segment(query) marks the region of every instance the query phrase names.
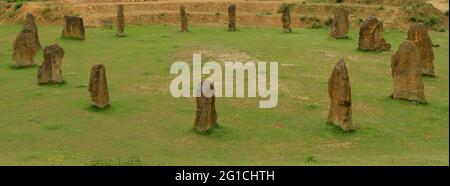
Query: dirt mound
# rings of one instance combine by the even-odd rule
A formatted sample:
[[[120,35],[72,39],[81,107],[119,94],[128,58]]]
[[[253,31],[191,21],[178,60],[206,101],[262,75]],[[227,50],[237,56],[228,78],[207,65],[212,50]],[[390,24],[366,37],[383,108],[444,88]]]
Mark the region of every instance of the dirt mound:
[[[190,63],[192,63],[193,54],[202,54],[202,62],[208,62],[212,61],[217,62],[223,64],[226,62],[240,62],[245,63],[250,61],[255,62],[259,61],[250,56],[246,53],[235,49],[229,48],[214,47],[198,46],[199,47],[194,47],[190,49],[181,50],[171,57],[171,62],[180,61]]]
[[[228,25],[227,9],[230,4],[236,4],[237,14],[237,26],[260,26],[281,27],[281,15],[280,8],[286,5],[290,7],[291,17],[291,26],[304,28],[329,26],[335,12],[339,7],[344,6],[349,10],[351,27],[358,28],[360,22],[369,16],[374,15],[384,22],[385,28],[394,28],[406,30],[412,22],[424,22],[438,30],[448,26],[448,17],[444,13],[422,0],[346,0],[342,3],[336,3],[336,0],[227,0],[118,0],[62,0],[56,1],[29,2],[23,3],[0,3],[0,23],[14,23],[21,22],[27,12],[34,14],[39,24],[62,24],[64,15],[71,15],[83,17],[86,26],[100,26],[109,25],[115,21],[117,4],[125,5],[127,24],[179,24],[179,9],[181,5],[185,6],[190,24],[197,25]]]

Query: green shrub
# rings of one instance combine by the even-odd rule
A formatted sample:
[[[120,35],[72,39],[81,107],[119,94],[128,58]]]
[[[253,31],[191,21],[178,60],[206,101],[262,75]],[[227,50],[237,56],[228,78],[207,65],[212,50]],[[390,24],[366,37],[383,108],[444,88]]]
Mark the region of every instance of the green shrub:
[[[333,22],[334,22],[333,18],[329,17],[330,18],[326,18],[328,19],[324,22],[325,26],[329,27],[332,26]]]
[[[429,17],[425,22],[425,26],[426,25],[430,27],[434,27],[433,26],[438,24],[440,22],[438,17],[434,16]]]
[[[314,23],[313,21],[310,27],[310,28],[315,29],[322,28],[322,26],[319,21],[314,21]]]

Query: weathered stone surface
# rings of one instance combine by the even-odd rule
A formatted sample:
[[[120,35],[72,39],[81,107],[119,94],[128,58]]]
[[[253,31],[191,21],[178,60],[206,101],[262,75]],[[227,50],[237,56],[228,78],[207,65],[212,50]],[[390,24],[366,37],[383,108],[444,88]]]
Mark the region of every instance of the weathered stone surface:
[[[107,83],[106,73],[105,68],[103,64],[98,64],[91,67],[91,73],[89,85],[89,90],[91,98],[91,104],[96,107],[99,108],[104,108],[108,106],[109,104],[109,95]]]
[[[228,27],[228,31],[236,31],[236,5],[232,4],[234,5],[230,5],[228,8],[229,22]]]
[[[32,14],[28,13],[27,12],[25,19],[25,21],[23,27],[24,28],[28,26],[30,26],[31,29],[35,36],[30,39],[34,40],[35,46],[37,49],[41,49],[41,46],[38,34],[38,29],[35,23],[35,18]]]
[[[383,22],[380,22],[376,17],[370,16],[362,23],[361,23],[359,35],[359,49],[364,50],[389,50],[392,46],[388,43],[387,43],[383,36],[384,29],[383,26]]]
[[[348,19],[349,14],[347,10],[345,8],[341,7],[336,11],[333,22],[332,27],[331,33],[331,37],[338,39],[345,38],[347,38],[347,36],[349,28],[349,17]]]
[[[65,53],[63,49],[58,44],[54,44],[54,45],[49,46],[44,49],[44,61],[40,66],[38,72],[38,82],[41,84],[55,83],[55,84],[64,82],[62,73],[61,68],[62,64],[62,60],[64,57]]]
[[[62,38],[68,38],[84,40],[85,38],[85,30],[83,20],[81,17],[71,16],[66,16],[64,17],[65,23],[64,28],[62,34]]]
[[[120,37],[126,36],[125,35],[125,23],[124,6],[122,5],[118,5],[117,12],[117,18],[116,22],[117,26],[117,31],[116,35]]]
[[[210,91],[205,92],[205,95],[201,90],[202,85],[198,87],[200,88],[196,91],[201,91],[201,97],[197,97],[196,100],[196,108],[195,120],[194,125],[197,131],[203,132],[206,131],[215,127],[217,123],[217,114],[215,109],[215,105],[214,86],[208,81],[204,81],[207,84],[204,86],[208,86],[210,87]],[[203,81],[202,83],[203,86]]]
[[[283,31],[286,32],[292,32],[292,30],[290,26],[291,26],[291,22],[290,11],[288,6],[284,6],[283,9],[282,16],[281,20],[282,20],[283,27]]]
[[[181,28],[180,32],[187,32],[188,30],[188,20],[187,15],[185,9],[185,7],[184,6],[180,6],[180,16]]]
[[[35,37],[35,33],[31,25],[24,25],[23,29],[21,30],[13,43],[13,49],[12,60],[15,61],[17,67],[26,67],[33,66],[34,64],[34,58],[38,50],[36,46]]]
[[[328,91],[330,99],[330,108],[328,118],[328,123],[336,125],[343,129],[345,131],[350,131],[355,129],[355,128],[352,122],[352,106],[351,91],[350,82],[347,70],[345,63],[342,58],[336,65],[332,73],[328,83]]]
[[[424,93],[424,86],[422,80],[422,75],[420,66],[420,62],[419,51],[414,43],[410,41],[404,41],[399,47],[396,53],[392,56],[391,60],[391,64],[392,74],[394,85],[394,92],[392,95],[393,98],[410,100],[424,103],[426,101]]]
[[[434,67],[433,60],[434,62],[434,53],[432,47],[432,41],[428,33],[428,31],[425,25],[421,23],[418,23],[411,25],[408,32],[408,40],[414,42],[418,49],[419,53],[421,70],[422,70],[422,74],[431,76],[435,76]]]

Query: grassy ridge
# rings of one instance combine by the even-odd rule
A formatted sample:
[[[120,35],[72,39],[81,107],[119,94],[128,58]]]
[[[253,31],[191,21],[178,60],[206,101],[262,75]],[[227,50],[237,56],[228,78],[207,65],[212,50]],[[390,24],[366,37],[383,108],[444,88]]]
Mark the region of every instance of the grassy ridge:
[[[113,30],[89,27],[86,31],[86,41],[60,40],[61,26],[39,26],[40,37],[43,47],[58,42],[66,52],[62,69],[66,84],[59,86],[38,86],[36,77],[37,67],[29,69],[11,69],[11,43],[22,26],[0,25],[0,147],[0,165],[234,165],[448,165],[449,151],[448,114],[449,108],[448,33],[431,32],[433,41],[441,46],[434,49],[437,78],[424,78],[425,94],[430,104],[424,105],[390,99],[392,80],[390,76],[390,58],[395,51],[379,53],[357,51],[357,31],[351,31],[349,39],[337,40],[328,37],[328,31],[324,29],[297,29],[291,34],[282,33],[279,28],[243,28],[232,34],[219,27],[190,27],[190,33],[179,33],[176,26],[131,26],[126,29],[127,37],[117,38]],[[195,105],[194,99],[171,97],[169,90],[170,80],[169,71],[173,54],[196,46],[232,48],[242,51],[262,61],[279,61],[279,105],[274,109],[258,109],[258,98],[218,98],[216,105],[221,127],[209,135],[200,135],[192,131]],[[352,87],[353,105],[353,120],[360,129],[353,133],[343,133],[326,123],[328,108],[327,82],[333,67],[340,57],[344,57],[347,63]],[[99,63],[105,63],[113,106],[104,111],[92,110],[89,106],[89,95],[87,89],[90,66]],[[406,37],[406,33],[391,31],[384,34],[395,50]],[[38,53],[35,61],[39,64],[43,61],[42,53]]]

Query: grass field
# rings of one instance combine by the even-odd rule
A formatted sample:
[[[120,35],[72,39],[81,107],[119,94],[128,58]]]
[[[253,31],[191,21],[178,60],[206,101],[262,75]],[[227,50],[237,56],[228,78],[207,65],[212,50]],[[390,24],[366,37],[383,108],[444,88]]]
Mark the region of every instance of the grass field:
[[[59,86],[39,86],[37,82],[37,67],[25,69],[13,69],[10,57],[12,50],[11,43],[22,26],[17,25],[0,25],[0,165],[449,165],[449,57],[448,33],[431,32],[432,40],[441,46],[434,49],[437,78],[424,77],[425,93],[429,104],[423,105],[389,98],[393,90],[390,66],[390,58],[401,42],[406,39],[406,33],[398,31],[388,31],[385,35],[387,41],[392,43],[394,50],[386,52],[361,52],[357,50],[357,30],[351,31],[349,39],[337,40],[328,37],[328,29],[297,29],[291,34],[282,33],[280,28],[242,28],[233,34],[220,27],[190,27],[190,33],[178,33],[178,26],[129,26],[126,30],[128,37],[122,38],[114,37],[116,31],[102,28],[87,28],[87,41],[63,40],[59,39],[62,26],[39,26],[40,37],[43,47],[58,42],[66,51],[62,69],[66,84]],[[172,77],[168,73],[175,53],[199,46],[240,50],[259,60],[279,62],[279,105],[273,109],[258,109],[259,98],[216,98],[216,106],[220,127],[208,135],[197,134],[193,129],[195,98],[173,98],[168,90]],[[348,66],[353,98],[353,121],[358,127],[357,132],[345,133],[326,123],[329,102],[327,88],[327,82],[333,67],[340,57],[344,57]],[[88,87],[90,66],[101,62],[106,66],[112,106],[108,109],[101,111],[90,109]],[[36,57],[36,63],[40,64],[43,59],[41,51]]]

